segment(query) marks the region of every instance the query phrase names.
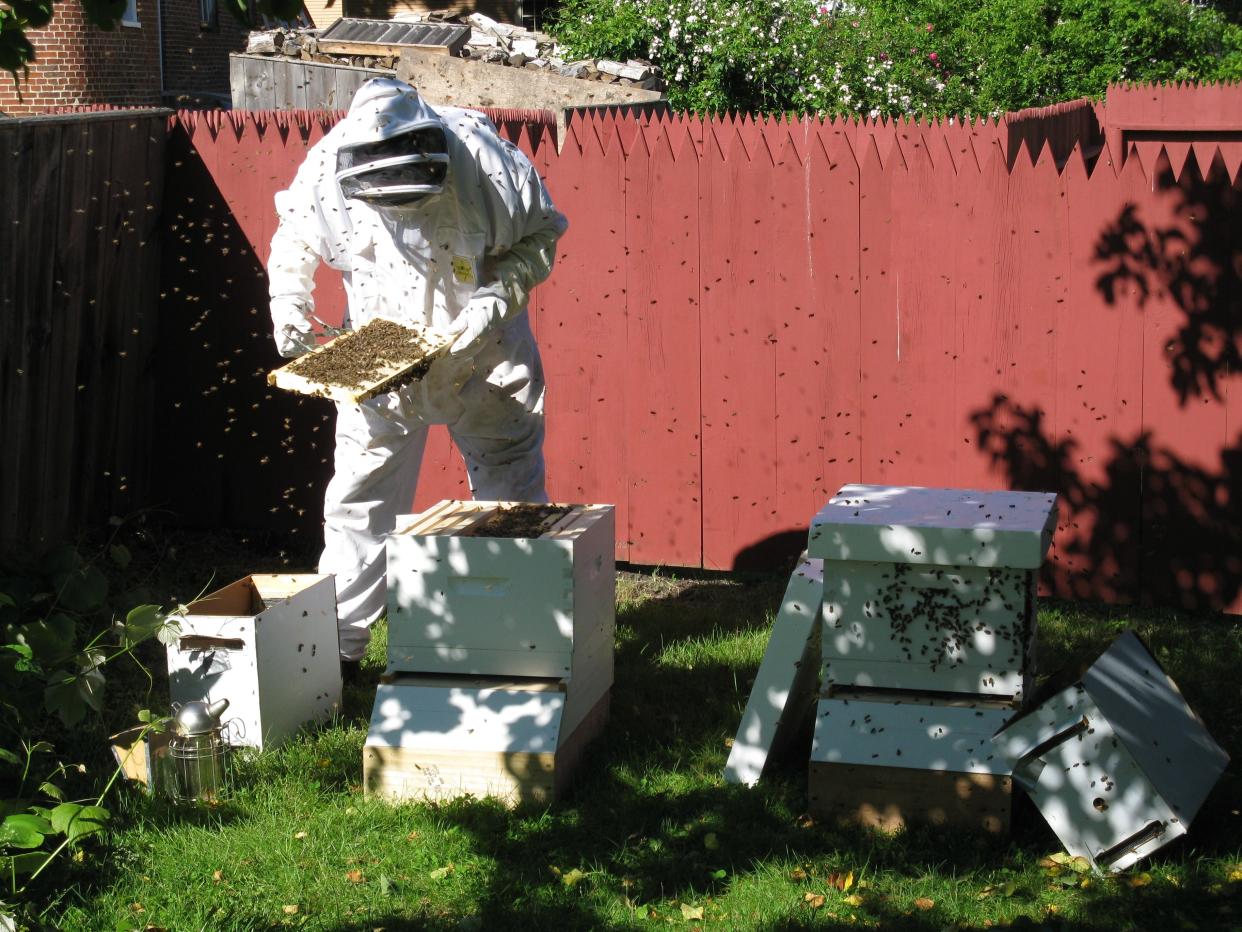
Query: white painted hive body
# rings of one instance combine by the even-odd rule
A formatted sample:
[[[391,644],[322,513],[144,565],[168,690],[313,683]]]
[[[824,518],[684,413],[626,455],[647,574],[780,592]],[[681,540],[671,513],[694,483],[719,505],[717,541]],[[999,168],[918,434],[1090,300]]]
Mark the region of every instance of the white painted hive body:
[[[171,700],[175,703],[229,699],[226,735],[231,744],[265,748],[286,740],[306,724],[325,720],[340,709],[341,686],[334,579],[321,575],[255,575],[243,578],[192,603],[181,625],[182,635],[167,651]]]
[[[1183,699],[1176,686],[1134,633],[1124,633],[1078,682],[1052,696],[996,734],[994,747],[1012,769],[1015,781],[1025,789],[1071,855],[1086,857],[1097,870],[1121,871],[1186,832],[1194,816],[1230,760]]]
[[[779,752],[811,711],[815,703],[819,660],[820,617],[823,592],[823,560],[807,558],[804,554],[790,580],[727,761],[724,775],[728,782],[754,785],[760,778],[770,756]]]
[[[990,695],[1020,700],[1027,688],[1033,639],[1035,574],[1050,543],[1055,523],[1055,494],[850,485],[842,488],[811,522],[808,553],[824,559],[824,627],[822,648],[826,686],[850,686]]]
[[[995,833],[1007,829],[1009,821],[1010,784],[1008,763],[992,748],[991,737],[1016,712],[1013,703],[985,697],[951,700],[914,694],[899,697],[862,690],[842,690],[818,703],[809,778],[810,810],[818,815],[894,830],[910,821],[984,828]]]
[[[606,723],[612,681],[615,614],[614,516],[611,505],[575,505],[535,536],[522,538],[476,536],[471,533],[507,503],[447,501],[399,523],[388,541],[388,681],[380,687],[363,758],[367,791],[396,798],[442,799],[464,794],[496,796],[511,801],[552,799],[563,788],[585,745]]]
[[[394,531],[388,541],[388,637],[389,671],[548,677],[601,674],[610,682],[615,605],[615,572],[612,506],[578,506],[537,538],[468,537],[470,531],[497,510],[499,502],[443,502]]]

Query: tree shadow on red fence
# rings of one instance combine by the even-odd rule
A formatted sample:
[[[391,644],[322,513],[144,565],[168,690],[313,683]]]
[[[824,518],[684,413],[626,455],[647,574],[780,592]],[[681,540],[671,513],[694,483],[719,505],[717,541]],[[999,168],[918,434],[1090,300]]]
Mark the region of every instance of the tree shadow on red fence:
[[[982,451],[1015,489],[1056,491],[1061,497],[1061,524],[1045,583],[1059,597],[1152,601],[1197,610],[1237,609],[1242,591],[1242,435],[1227,414],[1230,383],[1242,367],[1242,218],[1239,194],[1218,155],[1205,179],[1190,162],[1177,181],[1164,157],[1157,162],[1155,189],[1171,199],[1160,207],[1164,223],[1149,222],[1144,208],[1128,202],[1095,241],[1094,260],[1102,269],[1095,284],[1107,303],[1121,311],[1124,294],[1144,317],[1132,323],[1143,328],[1143,428],[1131,436],[1110,436],[1104,449],[1088,447],[1053,425],[1042,406],[1025,406],[999,393],[970,417]],[[1099,464],[1086,476],[1078,464],[1092,460]],[[1149,351],[1153,340],[1163,347],[1162,356]]]
[[[228,203],[183,128],[177,127],[169,135],[169,164],[177,167],[168,177],[165,205],[158,362],[160,391],[156,402],[158,475],[156,501],[183,524],[318,534],[322,497],[332,458],[334,413],[330,402],[293,396],[266,386],[267,373],[282,363],[272,344],[265,267],[248,243]]]

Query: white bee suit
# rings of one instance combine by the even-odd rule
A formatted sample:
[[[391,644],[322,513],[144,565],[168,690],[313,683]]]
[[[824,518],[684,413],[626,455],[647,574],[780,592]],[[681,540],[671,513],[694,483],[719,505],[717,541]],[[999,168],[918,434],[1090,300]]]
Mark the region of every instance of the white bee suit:
[[[285,354],[293,337],[311,332],[313,275],[320,260],[342,272],[352,324],[358,326],[377,316],[462,332],[450,355],[436,362],[422,381],[358,405],[338,404],[334,474],[325,496],[325,546],[319,570],[336,576],[342,658],[357,659],[365,652],[370,627],[385,607],[384,537],[412,503],[429,423],[445,423],[464,459],[474,497],[487,500],[546,501],[542,453],[544,376],[526,312],[528,291],[551,273],[557,241],[567,227],[526,155],[499,137],[488,118],[473,111],[428,106],[408,84],[377,78],[360,88],[346,117],[311,149],[289,189],[275,195],[279,219],[268,266],[272,314],[278,347]],[[447,138],[448,168],[442,191],[410,207],[379,207],[343,196],[335,176],[339,148],[362,142],[376,142],[424,126],[442,126]]]

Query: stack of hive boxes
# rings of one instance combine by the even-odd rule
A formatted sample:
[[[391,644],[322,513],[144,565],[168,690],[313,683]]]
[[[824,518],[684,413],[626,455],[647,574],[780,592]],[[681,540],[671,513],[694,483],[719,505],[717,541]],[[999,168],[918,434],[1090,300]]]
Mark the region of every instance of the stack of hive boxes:
[[[368,792],[399,798],[448,798],[467,795],[543,801],[560,794],[585,744],[605,725],[612,682],[615,605],[614,519],[611,505],[557,506],[541,525],[516,537],[489,532],[489,521],[513,513],[507,503],[444,501],[426,512],[400,521],[388,541],[388,669],[378,690],[364,753],[364,778]]]
[[[1011,783],[1009,763],[993,751],[991,737],[1015,714],[1030,686],[1033,668],[1035,578],[1055,528],[1055,494],[847,485],[814,517],[809,538],[808,556],[823,559],[822,676],[809,775],[810,808],[820,816],[894,829],[910,820],[1002,831],[1008,827]]]

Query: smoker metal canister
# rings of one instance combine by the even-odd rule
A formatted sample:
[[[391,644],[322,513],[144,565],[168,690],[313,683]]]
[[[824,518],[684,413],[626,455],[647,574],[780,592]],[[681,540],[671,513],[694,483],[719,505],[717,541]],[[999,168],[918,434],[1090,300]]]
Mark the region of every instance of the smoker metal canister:
[[[229,704],[229,699],[222,699],[210,704],[200,701],[185,702],[175,713],[174,734],[169,741],[169,754],[173,761],[175,795],[182,800],[215,799],[223,788],[229,747],[223,736],[223,725],[219,719]]]

